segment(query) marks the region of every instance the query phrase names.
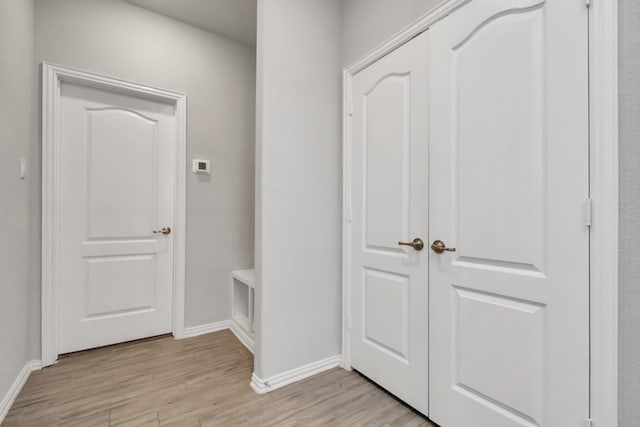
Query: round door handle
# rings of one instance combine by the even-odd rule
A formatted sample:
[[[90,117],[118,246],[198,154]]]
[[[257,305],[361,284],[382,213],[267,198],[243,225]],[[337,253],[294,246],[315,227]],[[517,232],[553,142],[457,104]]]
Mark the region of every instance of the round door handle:
[[[447,248],[445,243],[443,241],[439,240],[435,240],[431,245],[431,249],[435,252],[440,254],[446,251],[449,252],[455,252],[457,248]]]
[[[410,246],[411,247],[417,251],[421,251],[424,247],[424,243],[422,239],[420,238],[416,238],[411,242],[398,242],[398,245],[406,246]]]
[[[171,228],[169,227],[164,227],[160,230],[153,230],[153,233],[156,234],[164,234],[166,235],[171,233]]]

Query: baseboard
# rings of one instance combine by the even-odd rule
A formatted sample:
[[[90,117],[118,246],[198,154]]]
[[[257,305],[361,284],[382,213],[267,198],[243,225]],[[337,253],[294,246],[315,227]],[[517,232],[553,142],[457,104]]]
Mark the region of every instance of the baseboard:
[[[256,393],[263,394],[322,372],[342,365],[342,355],[337,355],[325,359],[302,366],[280,374],[275,375],[266,379],[262,379],[253,373],[250,385]]]
[[[183,338],[188,338],[229,329],[231,330],[241,343],[252,353],[254,353],[254,343],[252,338],[241,328],[231,320],[224,321],[189,327],[185,328]]]
[[[253,339],[240,327],[232,320],[230,323],[230,329],[242,344],[253,354],[255,348]]]
[[[230,328],[230,320],[226,320],[224,321],[216,322],[212,323],[189,327],[185,327],[183,338],[189,338],[214,332],[225,330]]]
[[[27,362],[20,372],[7,392],[0,403],[0,424],[2,424],[12,405],[28,379],[31,372],[42,368],[40,360],[33,360],[28,362]]]
[[[263,380],[259,377],[253,372],[251,380],[250,385],[253,390],[258,394],[263,394],[267,393],[273,389],[267,385],[267,382]]]

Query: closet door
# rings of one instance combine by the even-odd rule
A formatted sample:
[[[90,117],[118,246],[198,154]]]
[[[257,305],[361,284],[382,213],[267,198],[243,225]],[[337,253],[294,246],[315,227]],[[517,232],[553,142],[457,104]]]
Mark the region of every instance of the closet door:
[[[428,214],[428,146],[427,78],[428,36],[424,33],[354,76],[352,98],[353,103],[351,169],[349,177],[352,191],[351,204],[352,215],[350,247],[351,257],[350,273],[351,293],[351,350],[353,367],[426,415],[428,406],[428,250],[426,246]]]
[[[585,206],[589,195],[588,142],[588,12],[583,0],[474,0],[430,28],[430,240],[434,245],[430,253],[430,417],[444,427],[583,426],[589,412],[589,229],[585,222]]]

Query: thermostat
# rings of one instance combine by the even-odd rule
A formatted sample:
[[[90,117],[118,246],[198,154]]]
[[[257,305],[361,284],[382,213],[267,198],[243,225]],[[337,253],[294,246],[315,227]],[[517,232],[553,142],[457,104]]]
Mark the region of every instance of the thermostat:
[[[210,174],[210,161],[208,160],[197,159],[193,159],[192,168],[193,173],[200,174]]]

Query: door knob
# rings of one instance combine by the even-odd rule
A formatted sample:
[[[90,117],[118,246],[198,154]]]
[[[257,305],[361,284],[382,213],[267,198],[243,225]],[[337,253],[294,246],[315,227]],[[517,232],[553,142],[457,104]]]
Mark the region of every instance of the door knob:
[[[443,241],[439,240],[435,240],[431,246],[431,249],[435,252],[440,254],[446,251],[451,252],[455,252],[457,248],[447,248],[445,243]]]
[[[171,233],[171,228],[169,227],[164,227],[160,230],[153,230],[153,233],[156,234],[164,234],[166,235]]]
[[[399,245],[408,246],[409,246],[418,251],[420,251],[424,248],[424,244],[423,240],[419,238],[415,238],[412,242],[398,242]]]

